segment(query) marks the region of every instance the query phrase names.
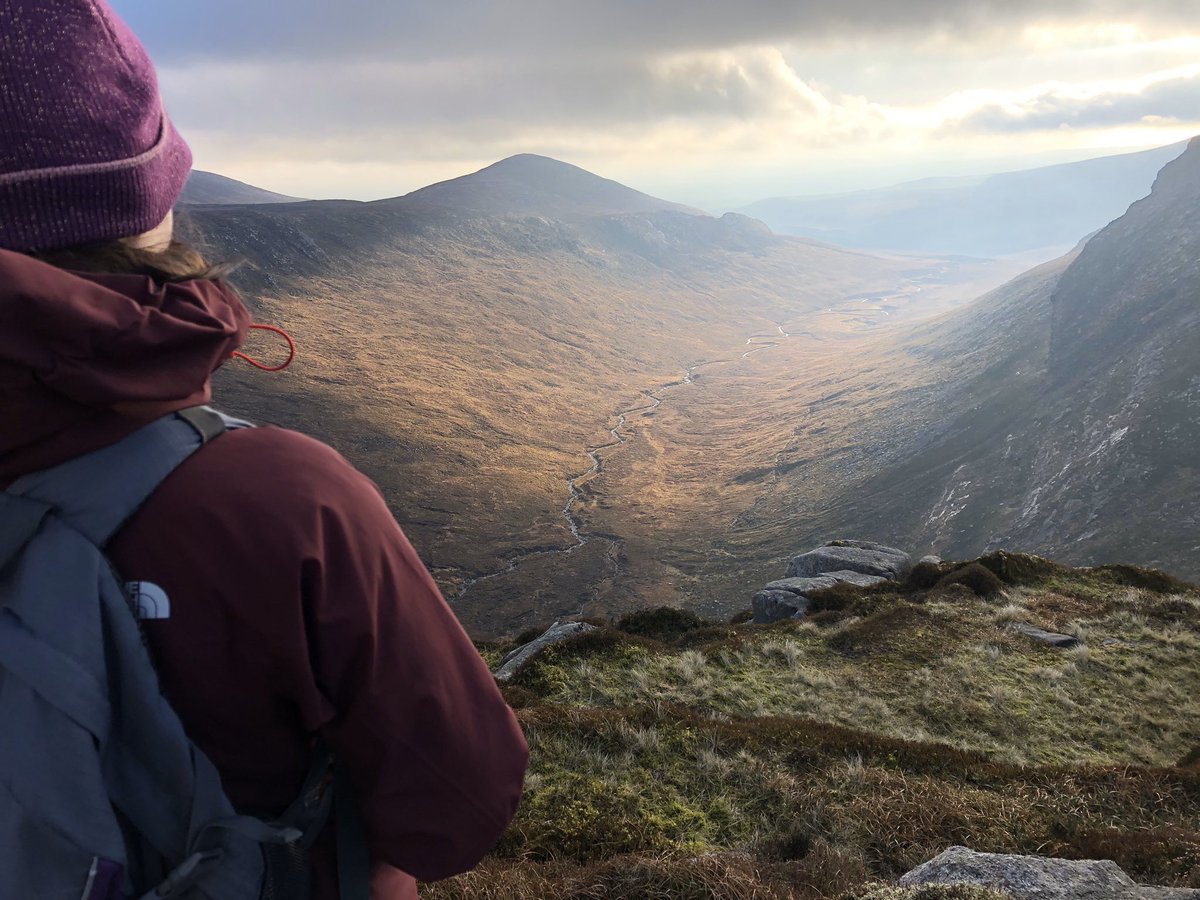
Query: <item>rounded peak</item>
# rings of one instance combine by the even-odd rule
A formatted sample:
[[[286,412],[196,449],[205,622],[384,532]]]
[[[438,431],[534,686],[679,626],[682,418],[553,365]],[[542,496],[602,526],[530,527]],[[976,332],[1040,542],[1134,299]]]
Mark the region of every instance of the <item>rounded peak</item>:
[[[654,212],[668,210],[695,212],[686,207],[653,197],[569,163],[537,154],[523,153],[508,157],[469,175],[432,185],[403,197],[405,202],[424,203],[493,215],[532,215],[552,217],[588,216]]]

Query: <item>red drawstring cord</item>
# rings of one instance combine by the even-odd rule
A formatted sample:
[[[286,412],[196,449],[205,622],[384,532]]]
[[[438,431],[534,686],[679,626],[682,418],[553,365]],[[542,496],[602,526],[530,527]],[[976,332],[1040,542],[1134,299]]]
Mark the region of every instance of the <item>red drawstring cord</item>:
[[[275,326],[256,324],[251,324],[250,329],[268,331],[279,335],[285,339],[289,347],[289,354],[285,362],[280,365],[274,367],[266,365],[239,351],[235,351],[231,356],[241,359],[262,370],[270,372],[276,372],[287,368],[294,360],[296,353],[296,345],[294,339],[284,330]]]

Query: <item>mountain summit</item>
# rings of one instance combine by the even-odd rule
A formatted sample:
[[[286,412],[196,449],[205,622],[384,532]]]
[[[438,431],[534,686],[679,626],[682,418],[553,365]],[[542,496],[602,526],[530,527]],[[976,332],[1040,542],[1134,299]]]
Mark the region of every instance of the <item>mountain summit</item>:
[[[700,211],[653,197],[573,165],[535,154],[521,154],[507,158],[474,173],[432,185],[396,199],[382,202],[392,204],[398,203],[426,208],[445,208],[488,215],[542,216],[552,218],[571,218],[670,211],[703,215]]]

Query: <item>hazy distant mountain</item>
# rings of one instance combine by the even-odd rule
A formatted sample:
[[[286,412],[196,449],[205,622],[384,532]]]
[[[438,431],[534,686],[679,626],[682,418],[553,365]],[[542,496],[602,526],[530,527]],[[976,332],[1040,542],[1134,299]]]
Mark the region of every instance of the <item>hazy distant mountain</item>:
[[[214,205],[263,204],[299,202],[301,198],[297,198],[271,192],[221,175],[197,170],[192,170],[179,202],[184,205]]]
[[[762,220],[779,233],[807,236],[843,246],[882,251],[907,251],[992,257],[1041,251],[1048,258],[1074,246],[1080,239],[1123,214],[1130,204],[1144,196],[1160,168],[1183,151],[1183,143],[1146,151],[982,177],[930,179],[902,184],[890,188],[833,195],[765,199],[738,211]]]
[[[700,364],[725,359],[736,372],[765,357],[746,344],[755,334],[782,338],[782,324],[841,302],[883,294],[940,264],[918,258],[883,258],[771,233],[762,223],[736,214],[715,218],[654,198],[564,163],[525,155],[403,197],[384,201],[193,207],[185,227],[214,257],[248,259],[238,278],[260,320],[287,326],[301,344],[297,366],[276,377],[229,365],[218,380],[219,402],[258,421],[295,424],[330,441],[377,480],[405,529],[453,599],[463,584],[474,583],[455,610],[475,632],[498,631],[591,606],[597,610],[628,608],[675,590],[671,555],[695,555],[694,541],[673,539],[663,526],[680,516],[709,528],[732,516],[691,513],[696,497],[667,480],[651,492],[627,493],[607,479],[625,477],[632,453],[591,470],[587,448],[615,441],[611,429],[620,421],[656,422],[652,390],[701,382]],[[730,405],[728,425],[699,462],[714,467],[718,446],[741,461],[741,428],[760,414],[753,402]],[[605,520],[618,493],[641,504],[635,519]],[[582,545],[562,511],[575,490],[574,510],[589,541]],[[251,351],[272,358],[270,340],[256,335]]]
[[[1160,172],[1151,194],[1093,237],[1076,255],[1024,276],[911,343],[906,351],[942,385],[897,406],[892,414],[927,421],[920,436],[895,454],[900,457],[846,491],[843,505],[816,520],[815,529],[837,529],[874,518],[883,534],[957,557],[996,547],[1033,550],[1077,563],[1118,560],[1160,566],[1190,579],[1200,575],[1200,280],[1200,137]]]
[[[521,154],[503,160],[472,174],[432,185],[395,200],[379,201],[383,203],[440,207],[490,215],[527,215],[575,218],[634,213],[672,211],[703,215],[700,211],[653,197],[564,162],[533,154]]]

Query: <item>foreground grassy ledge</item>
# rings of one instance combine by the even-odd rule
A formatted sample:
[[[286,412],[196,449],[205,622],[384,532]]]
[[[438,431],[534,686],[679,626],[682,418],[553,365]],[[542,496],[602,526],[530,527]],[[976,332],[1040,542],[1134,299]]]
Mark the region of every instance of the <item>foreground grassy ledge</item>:
[[[1122,566],[1072,570],[1035,557],[997,553],[969,565],[920,566],[907,582],[857,589],[846,584],[814,596],[809,617],[766,626],[704,623],[684,611],[656,610],[636,614],[543,652],[505,688],[534,749],[522,810],[497,850],[476,873],[424,888],[426,898],[709,897],[752,898],[984,898],[997,895],[961,888],[900,889],[881,885],[957,843],[982,851],[1112,859],[1147,884],[1200,887],[1200,589],[1155,572]],[[1064,650],[1047,646],[1014,629],[1020,622],[1079,638],[1079,646]],[[515,641],[480,646],[493,664],[528,634]]]

